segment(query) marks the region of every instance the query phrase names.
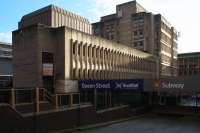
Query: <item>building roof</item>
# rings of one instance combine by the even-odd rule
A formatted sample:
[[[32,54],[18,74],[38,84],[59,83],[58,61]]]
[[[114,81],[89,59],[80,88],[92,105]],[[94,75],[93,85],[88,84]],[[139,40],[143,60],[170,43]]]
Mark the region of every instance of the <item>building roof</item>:
[[[6,47],[11,48],[12,46],[12,44],[10,43],[4,42],[0,42],[0,47]]]
[[[0,58],[6,58],[11,59],[12,57],[12,45],[10,43],[0,42],[0,52],[1,50],[0,54]]]
[[[74,13],[68,11],[57,6],[50,4],[52,5],[49,5],[47,6],[32,12],[23,16],[21,20],[29,19],[31,17],[39,14],[48,10],[52,10],[53,9],[58,10],[63,13],[69,14],[70,16],[79,18],[79,19],[88,23],[89,23],[89,20],[81,16]]]
[[[200,57],[200,52],[192,52],[188,53],[182,53],[178,54],[178,58],[189,58],[196,57]]]

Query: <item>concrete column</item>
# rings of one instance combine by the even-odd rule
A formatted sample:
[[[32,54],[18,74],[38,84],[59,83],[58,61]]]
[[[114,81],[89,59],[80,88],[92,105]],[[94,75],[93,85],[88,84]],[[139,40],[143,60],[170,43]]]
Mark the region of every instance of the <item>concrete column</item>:
[[[81,97],[79,92],[78,94],[79,98],[78,96],[79,100],[79,104],[78,102],[79,106],[81,102]]]
[[[104,54],[104,48],[102,48],[102,79],[105,79],[105,67]]]
[[[94,106],[96,110],[97,108],[97,89],[94,89]]]
[[[112,107],[112,91],[110,91],[109,94],[109,107]]]
[[[14,109],[15,107],[15,89],[13,87],[11,90],[11,104]]]
[[[72,107],[73,103],[73,94],[69,94],[70,102],[70,107]]]
[[[80,71],[80,77],[78,78],[82,79],[83,77],[83,58],[84,60],[83,53],[83,42],[80,42],[79,44],[80,52],[79,59],[80,65],[80,69],[79,67]]]
[[[105,108],[108,108],[108,94],[107,90],[105,90],[104,94],[104,98],[105,102],[104,100],[105,104]]]
[[[89,70],[88,66],[88,62],[89,64],[88,59],[88,46],[86,42],[85,47],[85,64],[86,62],[85,67],[86,65],[85,72],[86,70],[85,75],[85,79],[88,79],[88,68]]]
[[[88,92],[85,91],[84,94],[84,102],[87,102],[88,101],[87,94]]]
[[[35,102],[36,110],[34,111],[39,112],[40,111],[39,106],[40,103],[39,98],[39,88],[36,88],[35,91]]]
[[[56,93],[55,98],[55,108],[57,111],[59,107],[58,100],[58,95]]]
[[[77,43],[79,42],[75,41],[74,43],[75,49],[75,57],[74,55],[75,59],[74,57],[76,64],[75,69],[75,73],[74,78],[77,79],[78,75],[78,44]]]

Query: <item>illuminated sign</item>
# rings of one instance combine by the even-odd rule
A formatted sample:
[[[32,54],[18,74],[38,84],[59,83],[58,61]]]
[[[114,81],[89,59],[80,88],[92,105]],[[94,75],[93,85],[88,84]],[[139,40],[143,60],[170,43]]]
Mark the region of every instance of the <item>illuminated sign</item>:
[[[174,89],[172,88],[177,89],[183,89],[184,88],[184,84],[182,83],[176,83],[166,82],[162,82],[162,88],[165,88],[170,89],[170,88]]]
[[[83,80],[79,81],[79,89],[84,90],[92,89],[107,90],[143,90],[143,80],[137,79],[138,80],[133,79],[135,80]]]
[[[179,82],[177,81],[172,82],[174,81],[165,81],[155,80],[154,82],[154,86],[156,89],[160,89],[158,88],[163,89],[184,89],[185,84],[184,83],[180,83],[180,80]]]

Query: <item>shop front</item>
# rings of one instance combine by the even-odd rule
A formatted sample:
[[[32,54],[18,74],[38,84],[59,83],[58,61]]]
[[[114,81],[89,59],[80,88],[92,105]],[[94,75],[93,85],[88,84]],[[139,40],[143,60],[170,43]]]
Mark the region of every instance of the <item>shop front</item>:
[[[186,77],[168,78],[156,80],[149,80],[148,83],[148,89],[146,85],[145,84],[144,90],[145,92],[149,92],[154,94],[151,99],[153,104],[153,105],[172,106],[189,106],[193,107],[200,106],[200,102],[199,104],[200,98],[200,78],[196,76],[194,77]]]

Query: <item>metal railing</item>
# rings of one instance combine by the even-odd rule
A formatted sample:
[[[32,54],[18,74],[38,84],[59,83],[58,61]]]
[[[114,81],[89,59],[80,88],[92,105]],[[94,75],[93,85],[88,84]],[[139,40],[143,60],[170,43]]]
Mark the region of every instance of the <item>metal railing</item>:
[[[9,104],[14,108],[18,107],[16,106],[30,105],[34,105],[35,109],[35,113],[36,112],[42,111],[40,109],[40,104],[46,102],[48,102],[53,108],[57,110],[62,109],[67,107],[71,107],[80,104],[80,95],[79,93],[75,93],[57,94],[51,94],[47,89],[43,88],[29,88],[17,89],[11,88],[9,89],[0,89],[0,104],[3,103]],[[76,94],[78,98],[74,98],[76,97]]]

